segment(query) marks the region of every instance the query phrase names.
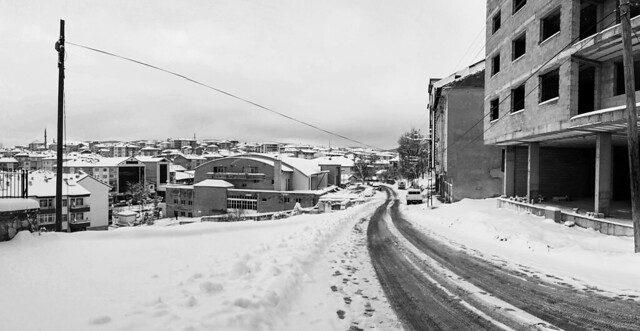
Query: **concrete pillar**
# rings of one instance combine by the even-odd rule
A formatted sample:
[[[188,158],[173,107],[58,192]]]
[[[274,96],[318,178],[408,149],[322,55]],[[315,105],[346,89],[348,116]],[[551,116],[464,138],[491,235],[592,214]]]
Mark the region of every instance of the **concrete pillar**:
[[[508,197],[515,196],[515,172],[516,148],[513,146],[508,146],[503,149],[504,155],[504,162],[503,169],[504,167],[503,186],[503,195]]]
[[[612,136],[608,133],[601,133],[597,135],[596,146],[596,161],[595,188],[594,211],[597,213],[602,213],[606,216],[609,216],[612,193]]]
[[[530,201],[533,201],[538,198],[539,192],[539,158],[540,150],[539,143],[529,143],[528,152],[528,165],[527,188],[527,193]]]

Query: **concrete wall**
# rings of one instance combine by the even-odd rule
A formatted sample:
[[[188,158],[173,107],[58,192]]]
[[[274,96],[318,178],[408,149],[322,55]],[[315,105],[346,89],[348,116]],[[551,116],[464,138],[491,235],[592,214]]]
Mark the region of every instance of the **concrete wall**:
[[[516,13],[512,14],[513,1],[488,1],[487,13],[486,46],[487,69],[485,73],[485,91],[484,111],[486,115],[483,126],[488,129],[484,137],[486,143],[491,144],[534,134],[558,130],[566,126],[571,115],[571,98],[577,97],[577,92],[572,94],[571,88],[572,74],[577,75],[576,65],[571,61],[565,61],[569,55],[568,53],[555,57],[530,79],[526,80],[532,73],[570,42],[577,34],[573,25],[574,13],[579,10],[579,1],[565,0],[543,0],[539,1],[527,1],[526,5]],[[539,75],[559,67],[560,79],[559,99],[540,104],[539,87]],[[540,20],[559,6],[561,10],[561,26],[559,34],[540,42]],[[511,114],[511,89],[525,83],[525,110]],[[512,41],[523,33],[526,33],[526,54],[512,61]],[[490,101],[496,97],[500,99],[499,120],[492,123],[488,114],[490,110]],[[497,11],[496,5],[500,4],[502,24],[500,29],[493,35],[492,31],[492,18]],[[499,73],[492,75],[491,60],[496,54],[500,54],[501,64]]]
[[[482,139],[478,138],[485,129],[480,125],[473,126],[483,117],[483,99],[484,89],[480,87],[461,87],[444,90],[442,94],[447,98],[447,107],[446,112],[448,116],[447,127],[447,146],[452,146],[446,150],[446,160],[443,164],[449,181],[453,183],[453,196],[455,200],[466,198],[486,198],[500,195],[502,191],[501,154],[501,147],[483,145]]]
[[[196,186],[194,189],[195,196],[194,201],[194,216],[204,216],[225,214],[227,211],[227,188],[211,187],[202,187]]]
[[[266,176],[256,180],[258,181],[250,180],[226,178],[220,178],[234,185],[235,188],[241,189],[272,190],[274,186],[274,167],[269,164],[246,158],[225,158],[223,159],[213,160],[195,169],[194,183],[200,182],[203,180],[212,178],[211,175],[207,175],[208,172],[213,172],[214,167],[225,167],[225,172],[232,173],[244,173],[245,167],[257,167],[257,173],[262,173]],[[283,180],[286,184],[287,173],[283,173]]]
[[[548,198],[568,195],[572,197],[592,197],[594,193],[595,171],[595,150],[587,148],[582,149],[560,148],[540,148],[540,184],[539,193]],[[516,147],[515,172],[515,194],[518,196],[527,196],[528,148],[524,147]]]
[[[90,224],[89,229],[107,229],[109,222],[109,187],[103,184],[94,178],[90,177],[86,177],[77,183],[92,193],[89,198],[84,198],[88,201],[90,208],[88,215],[90,219]]]
[[[193,187],[189,188],[186,188],[182,186],[178,187],[167,186],[166,193],[166,206],[167,210],[166,217],[173,217],[177,211],[179,216],[188,217],[190,212],[194,217],[196,216],[194,212],[195,207],[194,202],[194,191]],[[184,204],[181,203],[181,200],[185,200]],[[191,201],[191,204],[188,202]]]

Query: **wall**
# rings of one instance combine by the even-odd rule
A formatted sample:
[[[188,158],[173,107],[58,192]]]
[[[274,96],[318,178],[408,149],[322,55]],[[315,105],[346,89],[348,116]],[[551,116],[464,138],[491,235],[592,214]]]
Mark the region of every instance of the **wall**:
[[[208,162],[196,168],[195,171],[194,183],[200,182],[203,180],[212,178],[212,176],[207,174],[207,172],[213,172],[213,167],[225,167],[227,173],[244,173],[244,167],[257,167],[257,173],[263,173],[265,176],[260,179],[259,178],[257,183],[252,180],[243,180],[228,178],[220,178],[234,185],[234,187],[239,188],[263,190],[273,190],[274,170],[272,165],[252,159],[244,158],[225,158]]]
[[[166,189],[166,206],[167,210],[166,217],[173,217],[175,216],[174,212],[178,212],[178,216],[187,217],[191,212],[194,217],[194,191],[193,187],[187,188],[187,186],[176,186],[168,185]],[[181,203],[181,200],[184,200],[184,204]],[[188,204],[190,200],[191,204]]]
[[[554,58],[530,79],[526,80],[531,74],[571,41],[576,33],[572,24],[574,11],[579,10],[579,2],[570,0],[556,1],[549,0],[541,1],[530,1],[516,13],[512,14],[512,1],[501,2],[501,28],[493,35],[492,30],[492,18],[496,11],[498,2],[489,0],[487,11],[486,47],[487,69],[485,73],[486,88],[484,106],[484,112],[487,116],[484,121],[484,127],[489,128],[484,136],[485,143],[493,145],[497,142],[515,139],[533,134],[558,130],[567,125],[571,114],[571,98],[578,95],[570,90],[572,74],[578,74],[572,61],[565,61],[570,54],[564,53]],[[560,97],[556,101],[539,104],[539,76],[555,68],[560,68]],[[561,4],[561,23],[560,33],[540,43],[540,20]],[[525,110],[511,114],[511,89],[520,85],[525,83]],[[526,32],[526,54],[512,61],[512,40]],[[500,120],[491,122],[489,117],[490,101],[496,97],[500,99],[499,114]],[[492,76],[491,57],[500,53],[500,72]]]
[[[103,184],[97,180],[91,177],[86,177],[77,183],[92,193],[87,199],[90,207],[89,217],[90,219],[90,224],[89,229],[107,229],[109,224],[109,187]]]
[[[194,216],[204,216],[226,214],[227,210],[226,206],[227,200],[227,188],[213,187],[195,186],[194,191],[195,195],[194,200]]]
[[[586,197],[593,197],[595,188],[595,150],[588,148],[577,149],[565,148],[552,148],[544,147],[540,149],[540,174],[539,193],[549,199],[555,196]],[[515,181],[515,194],[518,196],[527,196],[528,164],[528,147],[517,147],[515,163],[516,168]]]
[[[484,128],[480,125],[473,126],[483,117],[483,101],[484,89],[480,87],[462,86],[446,89],[441,94],[447,98],[447,107],[446,111],[448,116],[447,138],[449,139],[445,167],[447,177],[453,185],[453,196],[455,200],[466,198],[484,198],[498,196],[502,193],[501,152],[501,148],[494,146],[485,146],[481,138]]]
[[[0,212],[0,242],[10,240],[15,236],[17,232],[24,230],[31,230],[36,224],[36,218],[38,211],[37,209],[32,209],[30,210],[21,210]]]

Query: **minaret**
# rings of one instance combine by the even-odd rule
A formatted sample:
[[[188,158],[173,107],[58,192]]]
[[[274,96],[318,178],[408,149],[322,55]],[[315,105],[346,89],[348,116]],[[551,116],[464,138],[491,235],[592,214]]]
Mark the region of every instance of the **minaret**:
[[[44,132],[44,148],[45,150],[48,149],[47,140],[47,132],[45,127]]]

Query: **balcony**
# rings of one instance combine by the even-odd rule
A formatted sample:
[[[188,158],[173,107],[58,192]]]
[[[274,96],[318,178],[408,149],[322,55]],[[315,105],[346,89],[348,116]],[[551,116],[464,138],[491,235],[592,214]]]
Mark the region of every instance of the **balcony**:
[[[575,43],[569,50],[572,54],[581,58],[599,62],[611,60],[622,55],[621,24],[617,24]],[[640,34],[640,15],[631,19],[631,24],[633,32],[632,41],[634,51],[640,50],[640,42],[636,36]]]
[[[69,207],[70,211],[75,212],[89,212],[90,210],[90,205],[87,203],[85,203],[80,205],[72,204]]]
[[[75,225],[89,225],[90,223],[90,218],[86,217],[82,219],[71,219],[69,222],[70,224]]]
[[[267,176],[263,173],[242,173],[220,172],[207,172],[211,179],[230,180],[262,180]]]

